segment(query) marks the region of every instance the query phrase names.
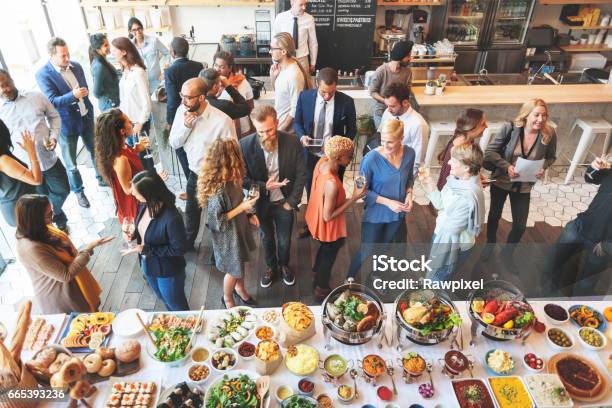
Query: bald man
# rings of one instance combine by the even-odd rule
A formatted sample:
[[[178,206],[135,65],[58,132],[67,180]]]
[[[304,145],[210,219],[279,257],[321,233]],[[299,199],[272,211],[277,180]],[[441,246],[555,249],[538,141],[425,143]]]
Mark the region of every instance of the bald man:
[[[175,149],[183,147],[186,153],[189,164],[190,174],[188,178],[186,191],[187,195],[186,208],[186,229],[188,250],[193,249],[195,240],[198,234],[200,224],[201,210],[196,200],[197,179],[203,161],[212,142],[219,137],[237,139],[235,127],[231,118],[207,102],[206,97],[207,90],[205,82],[199,78],[193,78],[186,81],[183,85],[180,92],[181,104],[176,112],[169,137],[169,144]]]

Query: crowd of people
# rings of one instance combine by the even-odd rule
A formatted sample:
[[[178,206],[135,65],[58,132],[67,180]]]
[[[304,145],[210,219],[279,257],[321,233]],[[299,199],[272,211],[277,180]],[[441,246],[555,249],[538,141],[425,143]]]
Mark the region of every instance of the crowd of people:
[[[71,190],[82,207],[90,206],[76,162],[78,137],[82,140],[94,166],[99,184],[111,188],[126,245],[122,255],[137,254],[144,278],[169,311],[190,309],[185,294],[185,253],[194,249],[202,217],[211,237],[214,267],[224,275],[221,302],[228,309],[237,303],[258,304],[245,285],[245,264],[253,259],[253,230],[258,228],[267,266],[258,284],[266,289],[279,280],[290,287],[297,279],[289,264],[295,216],[306,192],[305,224],[297,236],[310,236],[320,244],[312,269],[313,294],[321,300],[331,292],[330,277],[338,253],[347,237],[346,211],[363,198],[360,247],[343,273],[353,278],[365,267],[375,244],[407,244],[406,218],[412,213],[414,182],[419,180],[438,215],[431,243],[432,279],[449,280],[471,252],[486,218],[483,188],[490,188],[491,201],[487,221],[487,242],[496,242],[498,224],[506,197],[510,197],[513,223],[507,242],[518,243],[525,230],[533,182],[516,181],[518,159],[545,160],[538,179],[556,159],[556,138],[544,100],[529,100],[483,151],[477,141],[488,125],[483,111],[468,108],[457,120],[455,133],[438,156],[441,172],[436,183],[423,163],[429,134],[428,122],[410,105],[411,73],[409,66],[412,43],[399,41],[391,51],[391,61],[378,68],[369,91],[375,101],[373,116],[377,131],[370,139],[350,196],[345,190],[344,171],[354,159],[357,130],[354,99],[337,90],[338,74],[332,67],[319,70],[315,82],[310,78],[316,62],[316,43],[281,30],[273,36],[270,51],[273,63],[270,72],[275,91],[274,107],[264,104],[254,107],[252,89],[244,75],[236,70],[232,54],[221,50],[214,57],[212,69],[188,59],[189,43],[179,36],[172,40],[169,52],[156,37],[145,36],[141,22],[133,18],[129,24],[130,38],[118,37],[109,42],[103,34],[91,35],[90,57],[94,93],[101,113],[96,120],[82,66],[71,59],[67,43],[58,37],[48,41],[49,61],[35,74],[41,92],[18,90],[7,70],[0,72],[0,208],[7,223],[16,227],[18,257],[32,279],[37,305],[45,313],[97,310],[101,288],[86,267],[93,250],[113,239],[105,236],[77,250],[71,242],[63,204]],[[594,244],[598,256],[610,258],[611,213],[605,202],[612,180],[606,157],[595,160],[587,173],[587,181],[603,184],[588,210],[566,226],[560,240],[568,246],[555,259],[568,257],[579,248]],[[185,216],[177,209],[175,196],[165,184],[166,173],[157,171],[148,152],[152,119],[151,96],[162,78],[167,97],[168,142],[177,154],[187,180],[186,191],[179,194],[186,201]],[[292,23],[307,35],[311,21],[295,17]],[[304,0],[293,0],[291,13],[303,16]],[[291,24],[290,15],[279,22],[279,28]],[[119,66],[119,71],[106,59],[111,54]],[[173,61],[164,70],[160,67],[170,55]],[[64,166],[54,151],[59,144]],[[481,168],[491,171],[490,178],[483,176]],[[310,54],[299,49],[311,45]]]

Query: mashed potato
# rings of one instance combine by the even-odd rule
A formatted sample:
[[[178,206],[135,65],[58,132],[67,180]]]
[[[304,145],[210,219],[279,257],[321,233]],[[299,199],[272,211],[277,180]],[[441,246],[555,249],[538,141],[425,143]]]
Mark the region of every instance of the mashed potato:
[[[317,368],[319,360],[319,355],[316,349],[308,345],[302,344],[297,345],[289,348],[286,354],[286,367],[293,373],[301,376],[308,375],[314,372]]]
[[[488,355],[487,363],[491,369],[497,373],[503,374],[508,373],[512,371],[514,367],[514,362],[510,354],[500,349],[496,349]]]

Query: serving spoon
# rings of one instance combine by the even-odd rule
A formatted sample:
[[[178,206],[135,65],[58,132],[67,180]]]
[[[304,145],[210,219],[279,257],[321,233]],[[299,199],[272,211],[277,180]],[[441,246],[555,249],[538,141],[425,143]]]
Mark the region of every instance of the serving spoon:
[[[259,400],[260,402],[258,407],[263,408],[265,396],[269,389],[270,383],[270,376],[262,376],[257,378],[256,383],[256,387],[257,395],[259,396]]]

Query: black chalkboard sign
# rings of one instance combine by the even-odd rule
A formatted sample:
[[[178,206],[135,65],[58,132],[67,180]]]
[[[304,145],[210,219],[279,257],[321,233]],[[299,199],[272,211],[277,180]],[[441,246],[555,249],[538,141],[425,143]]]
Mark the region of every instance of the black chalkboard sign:
[[[317,60],[317,69],[327,67],[352,72],[357,68],[363,68],[368,66],[373,52],[373,38],[376,16],[376,0],[309,0],[307,4],[307,12],[314,17],[316,24],[316,30],[319,49]],[[284,0],[284,10],[288,10],[290,6],[290,0]]]

